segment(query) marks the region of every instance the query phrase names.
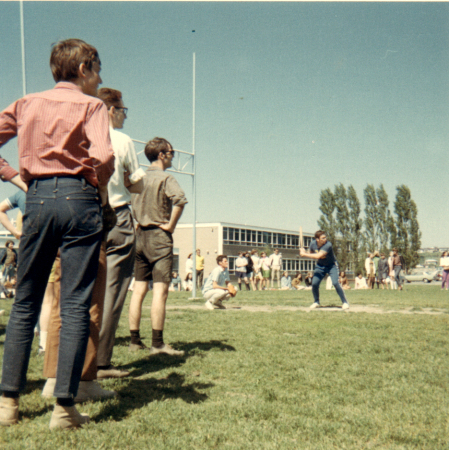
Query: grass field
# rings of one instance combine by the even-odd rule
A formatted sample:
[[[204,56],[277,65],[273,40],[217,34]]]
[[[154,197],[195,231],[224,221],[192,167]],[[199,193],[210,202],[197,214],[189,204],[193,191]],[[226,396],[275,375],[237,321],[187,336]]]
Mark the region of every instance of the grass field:
[[[38,342],[34,342],[27,389],[21,399],[21,414],[18,426],[0,429],[0,449],[316,449],[449,449],[449,400],[448,389],[449,357],[449,293],[435,286],[406,286],[404,291],[347,291],[351,308],[349,312],[328,308],[308,312],[307,308],[312,302],[311,292],[273,291],[239,293],[229,304],[226,311],[204,309],[202,301],[188,301],[188,293],[170,293],[166,325],[165,340],[178,349],[186,350],[186,357],[146,357],[145,352],[129,353],[127,305],[123,313],[114,352],[114,363],[131,371],[132,376],[127,379],[102,381],[102,386],[119,392],[118,398],[100,402],[91,402],[78,406],[81,412],[90,414],[92,422],[81,430],[49,432],[48,427],[53,401],[41,399],[40,394],[45,381],[42,376],[43,359],[36,356]],[[151,345],[150,300],[148,296],[143,315],[141,334]],[[322,290],[322,306],[340,305],[336,292]],[[0,349],[2,353],[7,315],[0,318]],[[2,299],[0,307],[10,311],[11,302]]]

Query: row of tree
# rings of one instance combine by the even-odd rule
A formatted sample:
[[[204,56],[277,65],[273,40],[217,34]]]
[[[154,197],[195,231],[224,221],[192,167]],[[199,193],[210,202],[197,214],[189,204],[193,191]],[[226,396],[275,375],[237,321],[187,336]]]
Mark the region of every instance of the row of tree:
[[[320,191],[320,209],[322,213],[317,225],[326,233],[336,252],[339,265],[343,271],[351,268],[356,271],[362,270],[368,252],[380,251],[387,255],[392,248],[396,247],[404,258],[408,269],[418,265],[419,259],[417,252],[421,245],[421,234],[417,217],[418,212],[416,204],[411,197],[410,189],[405,185],[398,186],[394,206],[394,214],[390,212],[388,196],[382,183],[377,189],[369,183],[363,191],[365,203],[364,217],[361,216],[361,205],[356,192],[352,184],[346,189],[342,183],[336,185],[333,192],[330,188]]]

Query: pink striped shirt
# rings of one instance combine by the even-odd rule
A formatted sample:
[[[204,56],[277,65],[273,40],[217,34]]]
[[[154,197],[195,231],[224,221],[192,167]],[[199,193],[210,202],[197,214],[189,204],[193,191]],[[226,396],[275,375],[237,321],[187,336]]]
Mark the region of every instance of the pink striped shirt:
[[[44,92],[28,95],[17,101],[0,113],[0,147],[14,137],[18,137],[20,176],[27,183],[34,178],[46,178],[54,176],[81,176],[94,186],[106,185],[114,170],[114,156],[109,134],[109,125],[107,109],[104,103],[99,99],[83,94],[81,88],[71,82],[60,82],[52,89]],[[8,181],[18,173],[0,156],[0,176],[3,181]]]

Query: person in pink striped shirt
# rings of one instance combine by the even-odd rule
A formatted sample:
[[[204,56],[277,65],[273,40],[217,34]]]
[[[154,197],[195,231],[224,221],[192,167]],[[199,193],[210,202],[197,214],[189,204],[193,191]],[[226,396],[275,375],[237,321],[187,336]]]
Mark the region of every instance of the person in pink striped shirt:
[[[96,97],[98,85],[102,82],[100,75],[101,64],[97,49],[77,38],[56,43],[51,52],[50,65],[57,86],[50,90],[25,96],[0,112],[0,147],[14,137],[18,137],[19,171],[9,166],[5,159],[0,157],[0,179],[12,182],[27,192],[25,212],[18,261],[16,297],[11,312],[5,338],[0,405],[0,424],[8,426],[18,422],[19,394],[25,386],[34,328],[38,317],[51,268],[59,248],[61,257],[61,326],[57,373],[54,395],[57,399],[50,423],[50,428],[77,428],[88,422],[89,418],[79,413],[74,405],[83,366],[89,332],[89,310],[93,287],[97,273],[102,232],[102,207],[107,205],[107,183],[114,170],[114,157],[109,134],[109,123],[107,109],[104,103]]]

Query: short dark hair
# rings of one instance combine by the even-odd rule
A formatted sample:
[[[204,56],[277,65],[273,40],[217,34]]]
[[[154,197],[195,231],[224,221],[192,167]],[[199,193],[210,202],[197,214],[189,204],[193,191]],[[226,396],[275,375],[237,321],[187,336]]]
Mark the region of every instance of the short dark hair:
[[[5,242],[5,247],[7,247],[11,244],[15,245],[14,244],[14,241],[10,240],[9,240]]]
[[[122,94],[120,91],[113,89],[105,87],[100,89],[99,89],[97,93],[97,97],[103,101],[106,105],[109,110],[112,106],[116,107],[119,107],[122,99]]]
[[[224,260],[222,259],[227,259],[227,255],[219,255],[219,257],[218,255],[216,259],[217,263],[218,264],[219,264]]]
[[[63,81],[69,81],[78,78],[78,70],[80,65],[84,63],[88,70],[92,70],[93,63],[96,62],[101,65],[101,62],[96,48],[79,39],[69,39],[67,40],[61,41],[53,46],[50,59],[50,65],[53,77],[56,82]]]
[[[172,146],[165,138],[155,137],[150,141],[146,144],[144,152],[147,159],[151,162],[157,161],[158,157],[161,152],[165,153],[168,151],[172,150]]]
[[[321,236],[327,234],[322,230],[318,230],[317,232],[316,230],[315,236],[314,234],[315,239],[319,239]]]

